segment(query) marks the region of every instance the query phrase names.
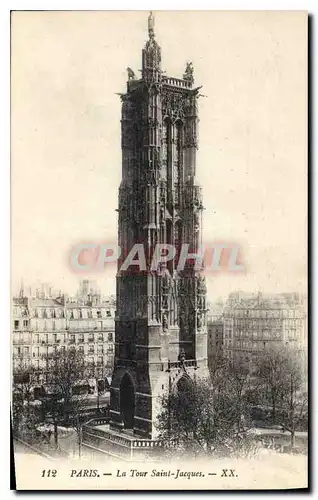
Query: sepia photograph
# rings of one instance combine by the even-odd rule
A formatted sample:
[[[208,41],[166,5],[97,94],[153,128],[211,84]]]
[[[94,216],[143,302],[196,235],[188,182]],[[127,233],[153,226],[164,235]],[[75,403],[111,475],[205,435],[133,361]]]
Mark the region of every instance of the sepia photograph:
[[[17,490],[258,490],[308,490],[308,281],[307,277],[308,205],[308,12],[299,10],[237,11],[206,10],[38,11],[11,11],[11,420],[14,473]]]

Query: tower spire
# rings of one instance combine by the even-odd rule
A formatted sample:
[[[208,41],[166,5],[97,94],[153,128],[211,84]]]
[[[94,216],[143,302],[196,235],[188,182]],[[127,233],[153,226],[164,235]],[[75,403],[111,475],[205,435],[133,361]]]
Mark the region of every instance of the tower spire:
[[[192,90],[193,64],[188,62],[183,79],[168,77],[161,71],[161,49],[155,37],[155,23],[153,12],[148,15],[148,37],[142,50],[142,78],[135,81],[130,70],[127,93],[123,95],[121,124],[122,138],[122,179],[119,190],[118,209],[118,244],[132,255],[136,242],[142,245],[145,259],[150,265],[140,272],[138,268],[131,269],[124,266],[125,255],[120,258],[116,277],[117,299],[116,323],[115,327],[116,349],[110,399],[110,433],[132,428],[134,435],[153,440],[157,434],[156,422],[159,409],[157,402],[161,394],[172,383],[176,384],[176,377],[185,373],[194,380],[197,373],[201,376],[208,375],[207,366],[206,291],[204,279],[189,253],[179,269],[182,248],[184,243],[194,255],[199,252],[201,241],[200,225],[202,212],[201,191],[195,180],[197,141],[197,89]],[[157,251],[157,244],[173,246],[177,255],[164,266],[152,265],[153,251]],[[174,381],[170,381],[170,370]]]
[[[20,290],[19,294],[20,298],[23,298],[24,296],[24,284],[23,279],[21,279]]]
[[[152,11],[150,11],[150,13],[148,17],[148,30],[149,38],[151,41],[154,37],[155,38],[154,26],[155,24],[155,19],[154,15]]]
[[[148,31],[149,37],[142,52],[142,77],[145,81],[150,82],[159,82],[161,75],[161,50],[158,44],[155,39],[155,34],[154,30],[155,20],[153,12],[151,11],[148,17]]]

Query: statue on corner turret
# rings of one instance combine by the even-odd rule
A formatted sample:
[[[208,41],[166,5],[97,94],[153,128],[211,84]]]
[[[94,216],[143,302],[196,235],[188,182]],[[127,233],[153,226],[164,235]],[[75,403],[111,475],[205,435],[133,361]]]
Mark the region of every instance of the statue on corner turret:
[[[152,11],[151,11],[148,17],[148,30],[149,38],[151,39],[155,37],[154,27],[155,23],[155,19],[153,14]]]
[[[133,70],[129,67],[127,67],[127,70],[126,68],[128,75],[128,80],[135,80],[135,74]]]
[[[194,81],[194,75],[193,77],[194,70],[192,62],[187,62],[186,65],[185,73],[183,75],[183,79],[190,82],[192,85]]]

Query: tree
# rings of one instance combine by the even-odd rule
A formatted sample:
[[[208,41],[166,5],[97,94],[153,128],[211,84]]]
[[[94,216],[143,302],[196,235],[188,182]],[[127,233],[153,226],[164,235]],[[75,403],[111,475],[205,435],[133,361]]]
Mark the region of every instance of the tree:
[[[239,380],[238,374],[231,369],[218,385],[212,385],[210,379],[199,379],[192,381],[185,376],[181,379],[176,387],[161,398],[161,411],[158,417],[157,428],[159,432],[159,437],[170,443],[170,452],[175,454],[177,449],[179,454],[182,452],[195,454],[203,452],[207,454],[220,455],[236,453],[240,454],[251,451],[250,441],[246,434],[248,416],[247,403],[244,397],[244,392],[248,383],[248,377],[244,373],[244,380]]]
[[[212,358],[209,365],[210,381],[215,390],[220,390],[224,385],[227,374],[229,370],[229,363],[227,359],[223,357],[222,352],[219,347],[217,351]]]
[[[264,352],[264,356],[260,365],[258,374],[270,394],[272,407],[272,422],[284,426],[282,427],[291,433],[291,446],[294,447],[295,441],[295,433],[299,427],[300,423],[306,421],[308,417],[308,400],[306,384],[306,371],[305,358],[302,351],[286,345],[282,346],[275,345]]]
[[[228,399],[231,403],[230,407],[233,415],[236,421],[236,426],[239,433],[245,430],[251,425],[250,416],[250,395],[255,389],[254,383],[252,381],[249,368],[247,364],[242,362],[238,362],[229,364],[228,371],[226,375],[226,392],[229,394]]]
[[[158,417],[158,429],[161,437],[166,441],[176,445],[186,451],[193,447],[193,443],[195,438],[196,422],[196,404],[202,404],[202,392],[197,384],[192,385],[187,380],[179,381],[179,390],[173,391],[164,395],[161,400],[162,410]]]
[[[285,366],[286,371],[282,394],[282,399],[281,403],[282,411],[279,418],[280,422],[286,430],[290,432],[291,438],[291,447],[295,447],[295,434],[298,429],[301,422],[308,420],[308,397],[305,379],[305,371],[299,351],[290,350],[288,359]]]
[[[67,425],[71,424],[76,431],[78,439],[79,456],[81,455],[82,433],[82,422],[81,413],[87,403],[87,395],[80,392],[80,388],[89,385],[83,354],[75,349],[69,349],[64,351],[57,351],[49,361],[49,367],[48,382],[52,392],[51,402],[49,404],[54,427],[54,435],[56,447],[58,446],[57,428],[58,422],[62,422]]]
[[[223,356],[223,348],[220,343],[216,342],[215,349],[214,347],[208,358],[208,366],[211,379],[213,383],[215,378],[216,377],[226,369],[227,369],[228,363],[227,359]]]
[[[86,373],[87,377],[94,379],[96,385],[97,399],[97,408],[99,411],[100,405],[100,398],[101,394],[105,391],[105,382],[107,370],[105,365],[103,361],[101,362],[97,362],[96,364],[95,360],[90,363],[87,367]]]
[[[31,367],[22,366],[14,369],[13,374],[12,401],[13,429],[16,434],[29,439],[34,439],[37,425],[40,423],[42,416],[38,407],[32,404],[33,396],[33,389],[37,382],[37,378],[35,370]]]
[[[272,409],[272,421],[276,422],[276,413],[277,405],[282,397],[286,380],[286,365],[288,361],[288,352],[285,347],[278,345],[274,345],[265,349],[260,363],[257,375],[264,385],[266,390],[269,392]]]

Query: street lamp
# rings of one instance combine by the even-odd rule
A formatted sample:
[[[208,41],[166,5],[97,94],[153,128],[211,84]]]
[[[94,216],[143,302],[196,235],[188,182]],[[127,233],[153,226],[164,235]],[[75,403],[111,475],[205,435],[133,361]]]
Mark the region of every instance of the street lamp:
[[[97,407],[99,413],[100,397],[100,391],[99,382],[97,379]]]

